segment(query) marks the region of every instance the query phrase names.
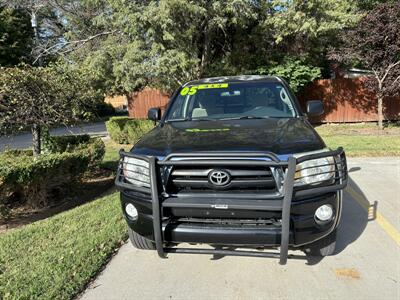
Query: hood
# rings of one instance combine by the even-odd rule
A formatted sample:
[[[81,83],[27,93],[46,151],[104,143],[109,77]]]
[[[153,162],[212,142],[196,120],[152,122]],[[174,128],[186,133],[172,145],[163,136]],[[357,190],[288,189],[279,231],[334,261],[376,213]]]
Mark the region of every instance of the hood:
[[[171,153],[178,152],[219,151],[269,151],[279,155],[288,155],[301,152],[318,150],[324,148],[325,144],[307,120],[303,118],[270,118],[266,119],[221,120],[211,121],[190,121],[176,122],[160,124],[138,141],[132,150],[134,154],[156,156],[161,158]]]

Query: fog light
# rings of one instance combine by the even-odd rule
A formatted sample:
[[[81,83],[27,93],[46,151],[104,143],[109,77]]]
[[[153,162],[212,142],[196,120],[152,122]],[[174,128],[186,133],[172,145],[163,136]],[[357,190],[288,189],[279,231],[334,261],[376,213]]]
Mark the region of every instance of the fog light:
[[[138,217],[138,212],[134,205],[130,203],[128,203],[125,207],[125,211],[128,216],[133,220],[136,220]]]
[[[318,208],[315,212],[315,218],[320,221],[326,222],[331,220],[333,216],[333,209],[331,205],[327,204],[328,205],[323,205]]]

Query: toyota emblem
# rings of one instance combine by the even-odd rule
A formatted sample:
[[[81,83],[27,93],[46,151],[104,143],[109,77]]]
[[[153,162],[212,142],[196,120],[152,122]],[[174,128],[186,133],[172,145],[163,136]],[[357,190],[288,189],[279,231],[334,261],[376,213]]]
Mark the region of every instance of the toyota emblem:
[[[209,182],[214,185],[217,186],[224,186],[226,185],[230,182],[231,178],[230,174],[226,171],[222,170],[213,170],[209,173],[208,178]]]

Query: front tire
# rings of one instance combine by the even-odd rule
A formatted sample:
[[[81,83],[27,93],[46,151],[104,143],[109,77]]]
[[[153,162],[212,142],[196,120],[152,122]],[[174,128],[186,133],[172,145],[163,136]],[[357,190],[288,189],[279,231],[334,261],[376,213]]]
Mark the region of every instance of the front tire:
[[[314,256],[318,256],[322,257],[329,256],[333,255],[335,253],[336,243],[337,234],[336,229],[327,236],[309,245],[306,250],[307,253]]]
[[[154,242],[140,235],[128,227],[128,230],[129,238],[133,246],[138,249],[145,250],[154,250],[156,249],[155,244]]]

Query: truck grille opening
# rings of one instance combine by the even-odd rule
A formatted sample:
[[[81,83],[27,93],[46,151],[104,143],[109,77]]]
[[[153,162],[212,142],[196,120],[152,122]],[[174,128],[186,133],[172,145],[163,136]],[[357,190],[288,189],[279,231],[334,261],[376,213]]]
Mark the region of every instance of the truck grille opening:
[[[179,223],[202,224],[212,224],[232,226],[274,226],[281,227],[281,219],[275,218],[271,218],[265,219],[267,218],[247,219],[228,219],[224,218],[206,219],[202,218],[184,217],[176,218],[171,220],[172,223]]]
[[[199,193],[261,193],[276,192],[276,182],[269,167],[259,166],[238,166],[216,167],[201,166],[197,167],[193,166],[175,166],[171,173],[169,181],[167,186],[168,192],[173,194],[182,192]],[[225,175],[228,174],[228,183],[220,185],[213,183],[210,177],[210,173],[222,171]],[[223,177],[224,181],[227,177]]]

